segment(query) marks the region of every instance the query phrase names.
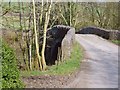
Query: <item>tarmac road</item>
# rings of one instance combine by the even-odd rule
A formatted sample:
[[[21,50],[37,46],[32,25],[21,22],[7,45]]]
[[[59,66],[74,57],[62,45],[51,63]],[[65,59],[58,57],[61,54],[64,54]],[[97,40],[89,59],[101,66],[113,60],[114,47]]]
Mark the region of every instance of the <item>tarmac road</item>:
[[[118,88],[118,46],[98,36],[90,34],[76,34],[76,38],[77,42],[78,42],[82,45],[85,50],[85,54],[86,54],[85,58],[82,62],[80,67],[80,71],[76,78],[66,86],[64,87],[69,88]]]

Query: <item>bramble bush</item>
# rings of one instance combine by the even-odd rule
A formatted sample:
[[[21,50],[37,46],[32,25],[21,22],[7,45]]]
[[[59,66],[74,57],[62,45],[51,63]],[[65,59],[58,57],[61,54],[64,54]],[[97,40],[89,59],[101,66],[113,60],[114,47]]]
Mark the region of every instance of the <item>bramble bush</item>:
[[[24,86],[20,79],[19,71],[17,67],[16,57],[15,56],[13,51],[9,46],[2,42],[2,54],[1,52],[2,56],[2,88],[23,88]]]

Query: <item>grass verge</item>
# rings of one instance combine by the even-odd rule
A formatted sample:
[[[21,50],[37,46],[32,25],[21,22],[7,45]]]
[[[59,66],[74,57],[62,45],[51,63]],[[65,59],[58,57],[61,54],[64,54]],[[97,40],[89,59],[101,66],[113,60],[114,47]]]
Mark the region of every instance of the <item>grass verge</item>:
[[[21,71],[21,76],[32,76],[47,75],[67,75],[72,73],[79,69],[81,60],[83,59],[83,49],[84,48],[80,47],[80,45],[76,42],[73,48],[73,50],[71,54],[71,56],[69,60],[64,60],[66,61],[62,62],[58,65],[49,66],[48,69],[49,70],[43,71]]]
[[[113,43],[119,45],[120,45],[120,40],[112,40]]]

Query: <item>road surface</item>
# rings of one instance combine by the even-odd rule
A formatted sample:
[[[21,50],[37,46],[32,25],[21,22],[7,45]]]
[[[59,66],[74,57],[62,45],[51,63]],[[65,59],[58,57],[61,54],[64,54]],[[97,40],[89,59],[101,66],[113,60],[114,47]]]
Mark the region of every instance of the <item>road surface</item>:
[[[64,87],[69,88],[118,88],[118,46],[102,38],[95,35],[85,34],[76,34],[76,40],[84,47],[86,55],[84,60],[82,62],[80,67],[80,71],[76,78],[75,78],[73,82],[70,83],[66,86]]]

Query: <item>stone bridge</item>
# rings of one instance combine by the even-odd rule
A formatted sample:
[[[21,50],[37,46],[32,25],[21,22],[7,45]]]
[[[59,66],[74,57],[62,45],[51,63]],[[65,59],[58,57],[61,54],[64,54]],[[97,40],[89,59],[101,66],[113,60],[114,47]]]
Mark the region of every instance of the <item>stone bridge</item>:
[[[46,43],[45,56],[47,65],[51,65],[56,63],[54,62],[57,60],[64,60],[69,58],[71,53],[73,44],[74,44],[75,38],[75,29],[69,26],[59,25],[57,25],[53,27],[47,31],[47,39]]]

